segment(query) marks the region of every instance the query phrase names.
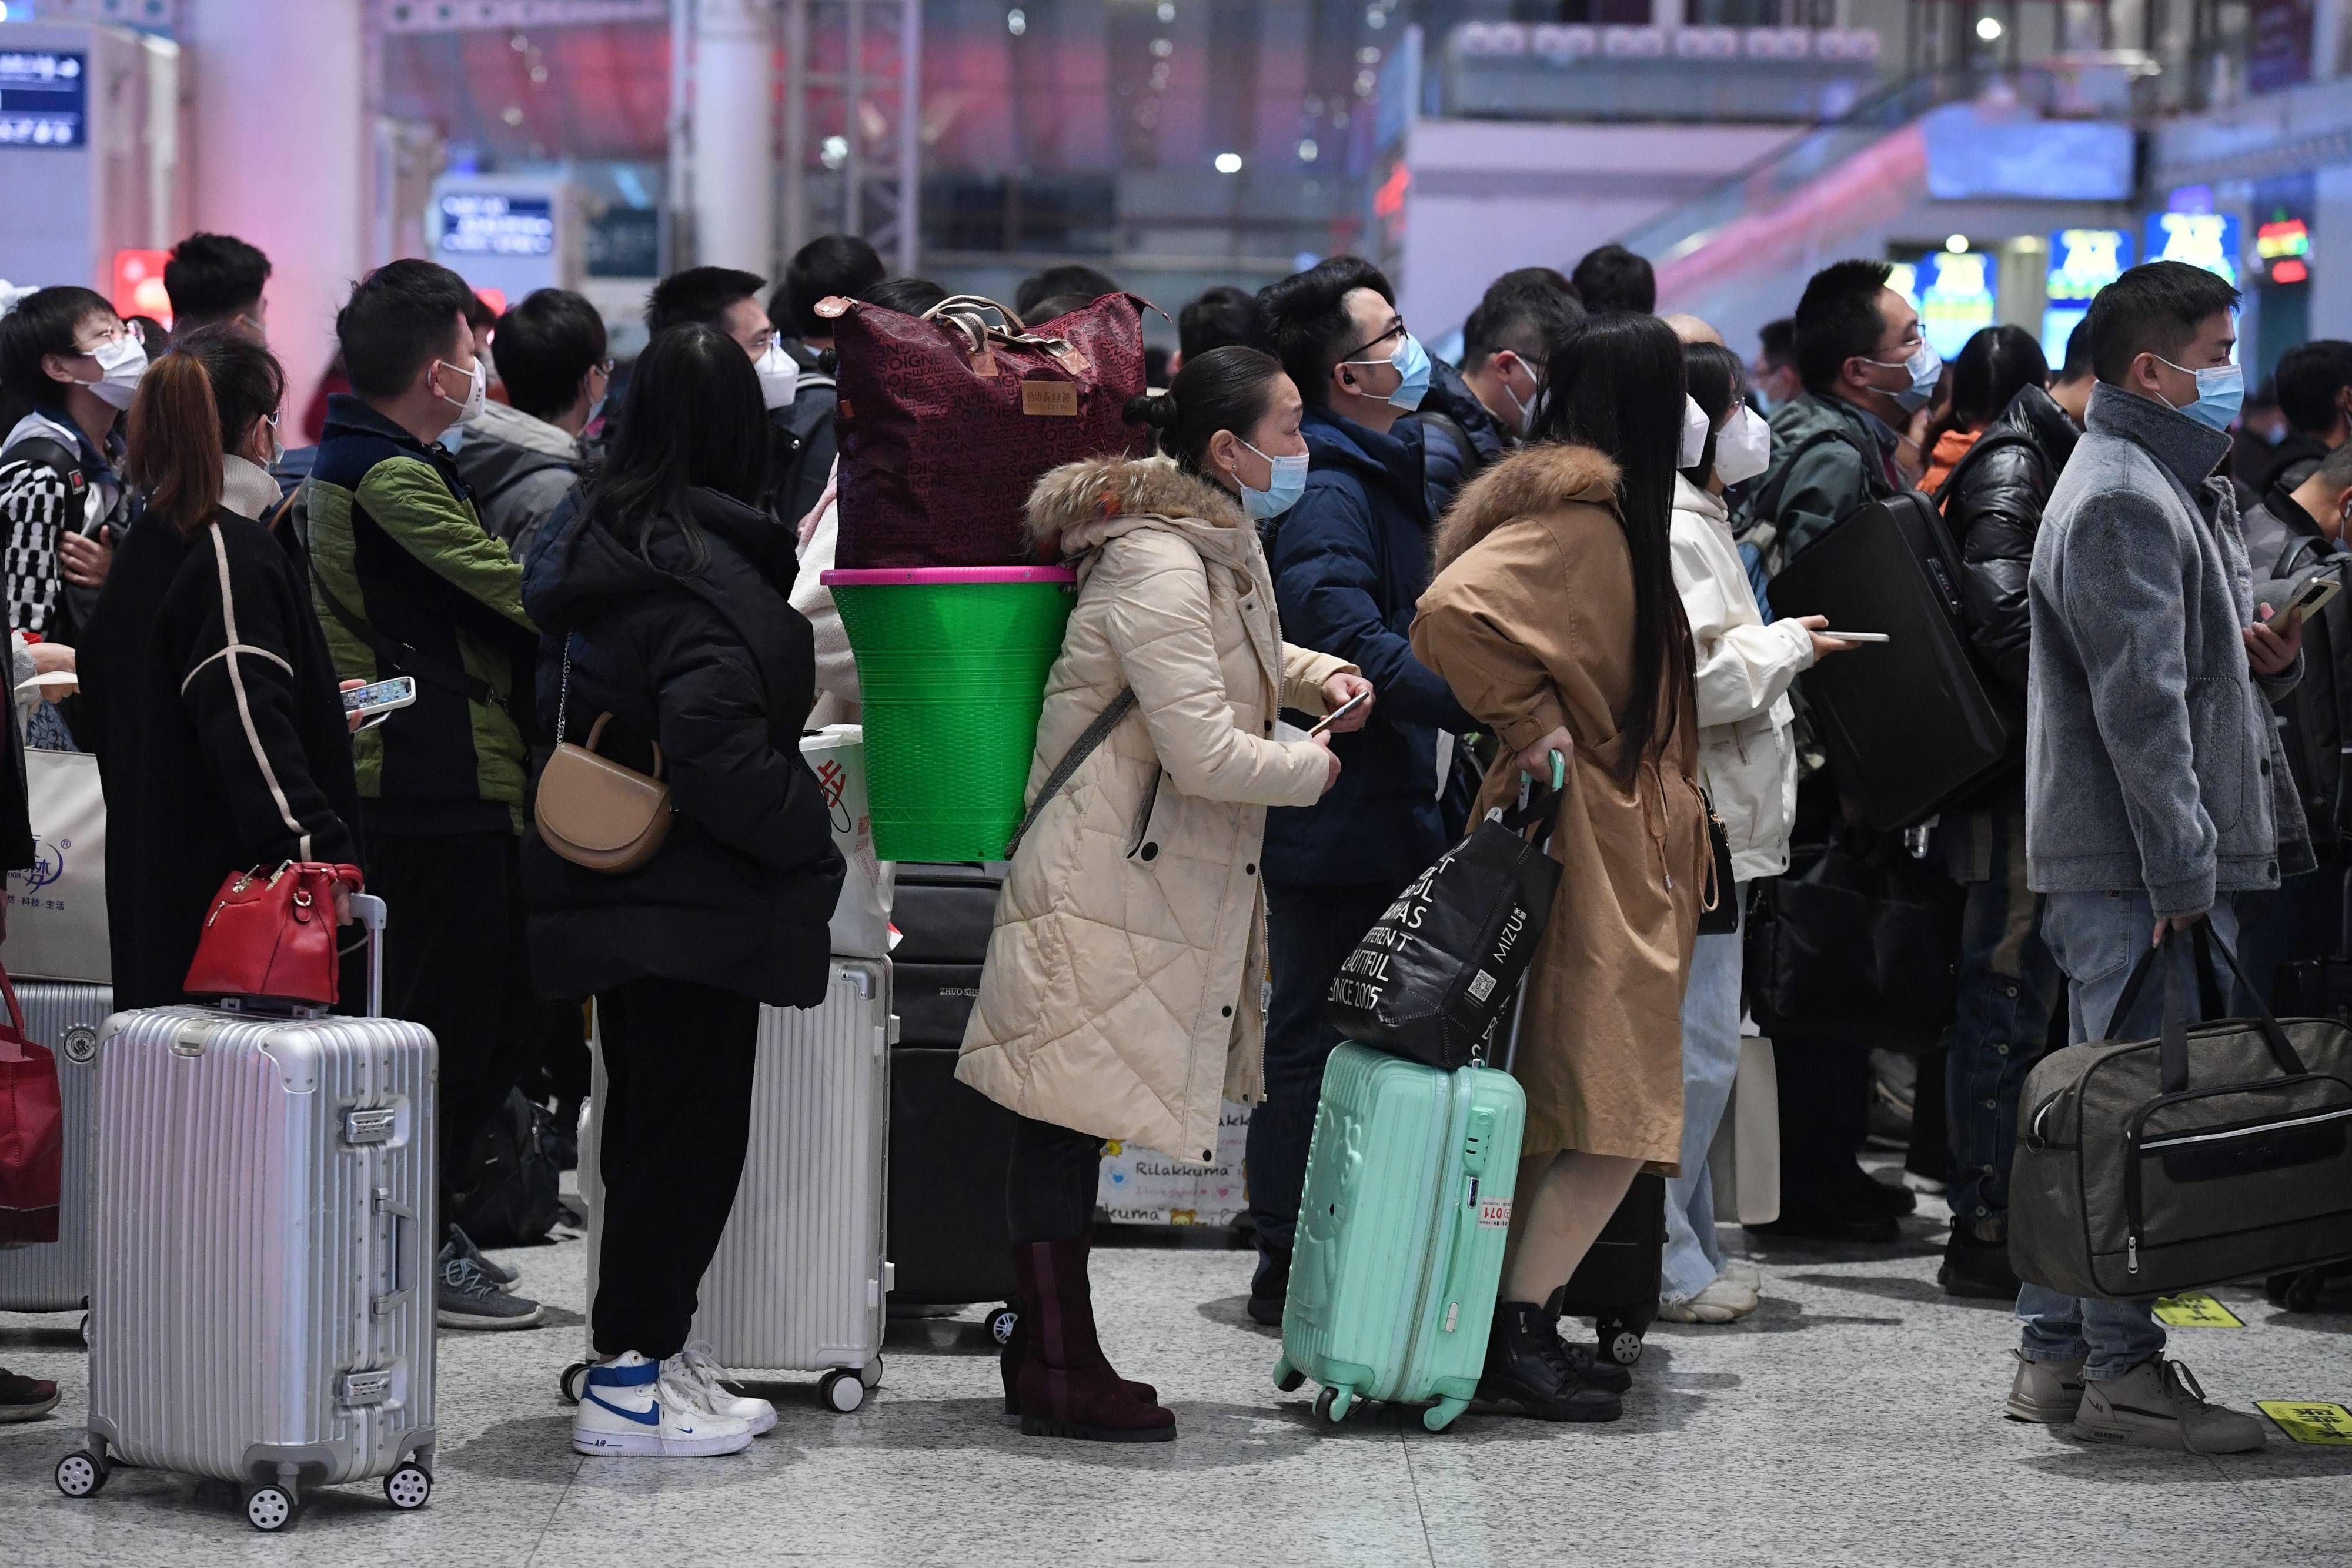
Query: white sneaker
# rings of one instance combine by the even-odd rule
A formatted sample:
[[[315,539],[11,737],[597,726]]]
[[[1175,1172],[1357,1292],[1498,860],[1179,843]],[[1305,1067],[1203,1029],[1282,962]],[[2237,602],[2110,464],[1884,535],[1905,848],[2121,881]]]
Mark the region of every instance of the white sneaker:
[[[1690,1323],[1727,1323],[1755,1311],[1759,1301],[1754,1290],[1726,1276],[1717,1278],[1687,1301],[1662,1302],[1657,1315],[1665,1322]]]
[[[1762,1281],[1760,1270],[1755,1264],[1744,1260],[1727,1260],[1720,1276],[1746,1287],[1752,1292],[1759,1291]]]
[[[592,1456],[646,1457],[714,1457],[739,1452],[751,1446],[754,1436],[748,1423],[715,1414],[701,1404],[698,1390],[664,1373],[666,1367],[631,1351],[610,1362],[589,1368],[573,1423],[572,1442],[576,1451]]]
[[[724,1369],[715,1363],[707,1342],[690,1341],[677,1356],[663,1363],[663,1375],[693,1390],[705,1409],[720,1417],[743,1421],[756,1437],[771,1431],[776,1425],[777,1414],[772,1403],[757,1397],[737,1395],[724,1387],[720,1380]]]

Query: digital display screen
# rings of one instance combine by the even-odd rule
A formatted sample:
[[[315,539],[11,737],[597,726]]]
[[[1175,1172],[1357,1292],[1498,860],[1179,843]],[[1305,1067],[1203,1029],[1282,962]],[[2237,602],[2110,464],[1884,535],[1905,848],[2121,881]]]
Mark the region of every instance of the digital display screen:
[[[0,146],[79,147],[87,142],[87,60],[83,54],[35,50],[0,50]]]
[[[459,192],[442,194],[438,205],[440,226],[438,247],[445,255],[473,256],[527,256],[551,255],[555,246],[555,225],[552,201],[549,198],[477,192]]]

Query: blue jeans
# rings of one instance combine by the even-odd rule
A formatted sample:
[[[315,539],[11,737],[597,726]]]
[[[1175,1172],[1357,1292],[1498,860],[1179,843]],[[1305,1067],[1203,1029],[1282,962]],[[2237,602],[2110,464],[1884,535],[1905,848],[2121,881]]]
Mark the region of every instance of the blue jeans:
[[[2156,917],[2145,892],[2064,893],[2047,895],[2042,933],[2068,979],[2069,1039],[2075,1043],[2102,1039],[2148,1039],[2161,1032],[2163,988],[2152,976],[2127,1019],[2110,1020],[2129,970],[2148,946]],[[2167,1331],[2153,1318],[2148,1299],[2112,1300],[2071,1297],[2028,1283],[2021,1291],[2016,1310],[2022,1327],[2021,1354],[2030,1361],[2065,1362],[2086,1356],[2085,1375],[2095,1380],[2117,1376],[2163,1350]],[[2220,894],[2208,917],[2216,935],[2235,947],[2239,924],[2228,894]]]
[[[1948,1200],[1956,1225],[1970,1225],[1987,1241],[2004,1234],[2020,1095],[2030,1070],[2046,1051],[2051,1019],[2062,1000],[2063,976],[2041,929],[2042,899],[2027,885],[2024,813],[2014,808],[1949,814],[1937,828],[1937,839],[1949,875],[1966,890],[1958,978],[1958,1014],[1947,1061],[1947,1124],[1952,1159]]]
[[[1721,1274],[1725,1263],[1716,1236],[1708,1154],[1733,1089],[1740,1054],[1741,936],[1732,934],[1697,937],[1682,1008],[1684,1118],[1677,1176],[1666,1182],[1666,1240],[1662,1270],[1662,1300],[1678,1303],[1696,1296]]]

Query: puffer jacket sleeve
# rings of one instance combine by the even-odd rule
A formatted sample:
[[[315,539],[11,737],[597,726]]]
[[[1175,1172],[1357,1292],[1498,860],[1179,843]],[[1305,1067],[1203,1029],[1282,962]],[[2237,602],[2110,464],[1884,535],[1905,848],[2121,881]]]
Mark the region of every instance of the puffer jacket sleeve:
[[[1109,602],[1106,633],[1127,685],[1132,686],[1160,762],[1180,792],[1199,799],[1272,807],[1313,805],[1320,797],[1329,775],[1328,753],[1318,746],[1273,741],[1242,730],[1228,699],[1216,648],[1206,576],[1198,556],[1181,542],[1145,529],[1109,542],[1088,586]]]
[[[1676,513],[1671,538],[1672,570],[1689,625],[1696,658],[1695,690],[1697,721],[1704,727],[1735,723],[1766,712],[1786,694],[1798,674],[1811,666],[1815,659],[1811,634],[1794,620],[1758,624],[1753,594],[1738,557],[1727,541],[1711,547],[1702,531],[1712,532],[1714,524]]]
[[[1285,643],[1282,649],[1284,666],[1280,704],[1285,709],[1319,715],[1329,711],[1320,688],[1335,674],[1360,674],[1355,665],[1343,659]]]
[[[775,870],[794,871],[831,854],[830,819],[818,782],[796,749],[782,750],[773,741],[765,685],[756,657],[724,622],[699,607],[673,617],[651,653],[660,744],[676,806],[719,841]],[[788,661],[804,669],[811,660],[811,635],[805,620],[779,602],[772,610],[794,644]],[[804,714],[786,727],[796,735]]]
[[[1497,527],[1438,578],[1423,598],[1412,631],[1412,645],[1421,660],[1445,680],[1476,720],[1493,727],[1509,751],[1520,752],[1567,723],[1566,711],[1548,666],[1528,640],[1527,629],[1545,624],[1557,615],[1557,607],[1539,602],[1535,589],[1562,581],[1565,569],[1551,533],[1534,519],[1518,519]]]
[[[1945,502],[1946,519],[1963,553],[1963,595],[1971,643],[2001,679],[2021,692],[2028,684],[2031,621],[2029,584],[2033,551],[2049,486],[2041,455],[2021,442],[2000,444],[1967,465]]]

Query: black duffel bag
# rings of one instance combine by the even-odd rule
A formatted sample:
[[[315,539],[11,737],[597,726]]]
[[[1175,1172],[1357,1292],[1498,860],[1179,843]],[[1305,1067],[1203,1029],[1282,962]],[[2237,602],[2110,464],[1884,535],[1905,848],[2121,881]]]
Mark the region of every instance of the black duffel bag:
[[[1484,1054],[1532,958],[1562,875],[1559,864],[1525,837],[1529,826],[1549,823],[1560,807],[1560,791],[1544,789],[1515,810],[1492,809],[1465,839],[1406,887],[1341,965],[1327,1000],[1327,1021],[1344,1037],[1450,1071]]]
[[[2191,1025],[2179,962],[2167,961],[2183,946],[2169,931],[2133,968],[2106,1030],[2127,1019],[2153,966],[2165,961],[2162,1033],[2156,1040],[2082,1042],[2053,1053],[2032,1068],[2021,1099],[2019,1139],[2011,1177],[2011,1259],[2021,1278],[2071,1296],[2118,1299],[2168,1294],[2251,1276],[2292,1272],[2352,1256],[2352,1030],[2336,1019],[2256,1018]],[[2217,948],[2244,986],[2237,958],[2202,922],[2192,929],[2200,967]]]
[[[469,1142],[462,1167],[452,1185],[448,1218],[479,1247],[497,1247],[537,1244],[564,1218],[551,1116],[517,1089],[510,1089],[505,1101]]]
[[[1957,1016],[1957,968],[1963,896],[1947,878],[1905,854],[1892,836],[1874,835],[1856,848],[1832,842],[1801,870],[1764,883],[1758,892],[1745,942],[1744,965],[1752,1011],[1766,1034],[1776,1039],[1816,1034],[1869,1048],[1907,1051],[1933,1048]]]

